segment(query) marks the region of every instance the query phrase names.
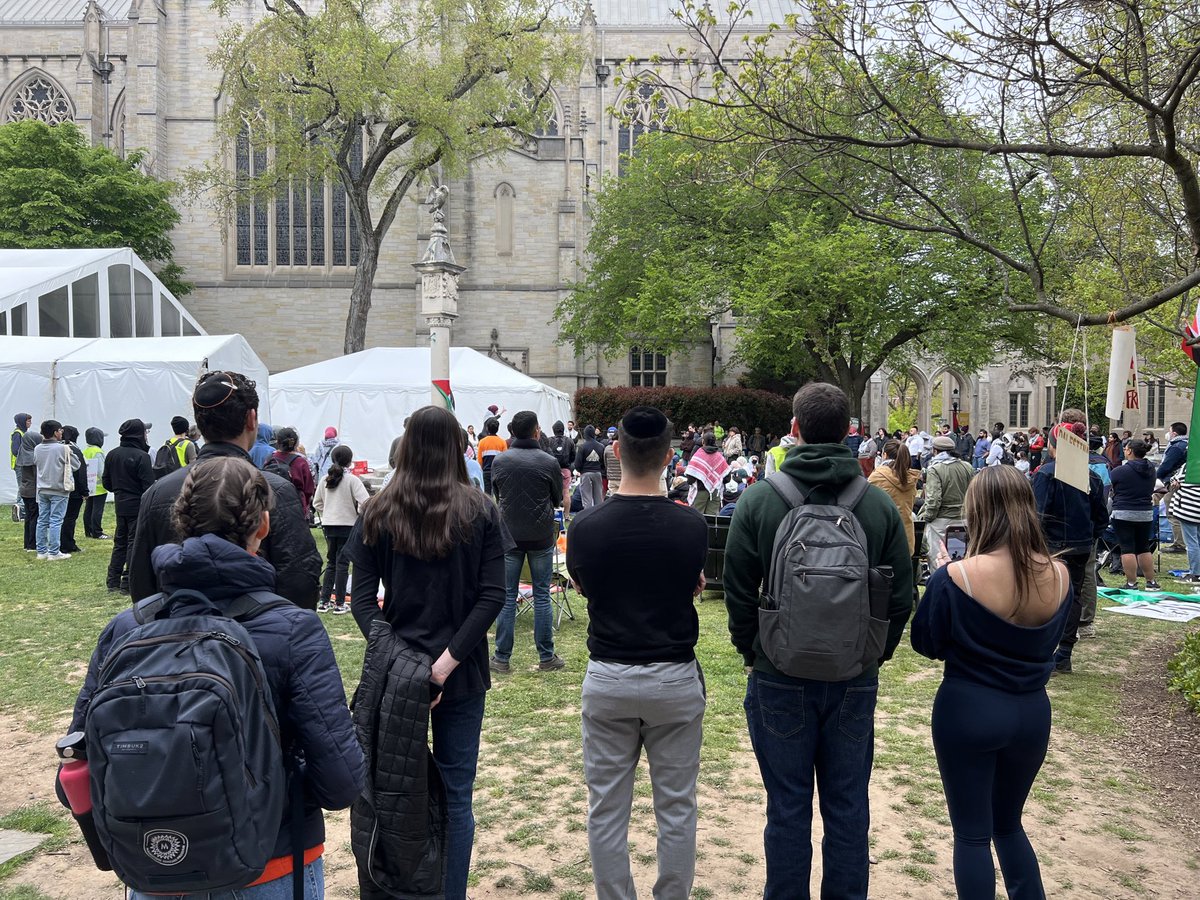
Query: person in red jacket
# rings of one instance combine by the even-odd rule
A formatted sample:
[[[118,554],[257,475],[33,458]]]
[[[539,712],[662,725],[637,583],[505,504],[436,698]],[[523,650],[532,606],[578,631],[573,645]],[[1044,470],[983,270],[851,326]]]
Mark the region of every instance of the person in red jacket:
[[[299,493],[305,517],[308,518],[312,499],[316,492],[316,487],[307,457],[298,451],[299,438],[295,428],[283,427],[276,431],[277,450],[268,457],[263,466],[264,471],[275,471],[283,476],[282,466],[287,468],[287,475]],[[277,465],[273,465],[271,461],[277,461]]]

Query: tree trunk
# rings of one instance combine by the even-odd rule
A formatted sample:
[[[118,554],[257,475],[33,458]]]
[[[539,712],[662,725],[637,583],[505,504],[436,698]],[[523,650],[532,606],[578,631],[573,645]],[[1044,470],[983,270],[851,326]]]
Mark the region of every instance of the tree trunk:
[[[371,306],[374,283],[379,260],[379,244],[375,241],[373,232],[369,229],[360,229],[360,255],[351,292],[343,352],[347,354],[355,353],[365,349],[365,341],[368,318]]]

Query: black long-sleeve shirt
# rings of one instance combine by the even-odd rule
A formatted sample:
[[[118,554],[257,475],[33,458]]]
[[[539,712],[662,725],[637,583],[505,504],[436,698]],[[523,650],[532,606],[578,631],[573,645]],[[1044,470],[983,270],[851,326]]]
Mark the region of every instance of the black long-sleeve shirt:
[[[694,604],[694,592],[704,566],[708,546],[706,522],[697,511],[658,496],[625,496],[616,494],[603,504],[584,510],[571,521],[566,562],[571,576],[588,600],[588,646],[592,660],[637,665],[660,662],[686,662],[692,660],[698,636],[698,619]]]
[[[353,565],[352,612],[361,631],[367,636],[374,618],[382,616],[409,645],[436,660],[446,648],[460,664],[447,680],[443,692],[447,698],[482,692],[491,687],[486,633],[497,617],[505,600],[505,553],[513,545],[494,504],[487,502],[482,513],[474,520],[470,539],[454,545],[443,559],[423,560],[394,551],[391,536],[385,533],[375,545],[364,543],[361,516],[344,550]],[[384,606],[380,610],[376,598],[381,579],[385,588]]]

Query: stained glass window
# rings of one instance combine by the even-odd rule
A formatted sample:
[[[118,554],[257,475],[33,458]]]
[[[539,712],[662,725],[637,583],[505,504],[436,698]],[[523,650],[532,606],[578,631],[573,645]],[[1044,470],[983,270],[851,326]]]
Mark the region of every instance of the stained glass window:
[[[344,188],[334,176],[327,179],[294,180],[280,186],[273,199],[264,200],[247,197],[236,204],[234,220],[236,264],[240,266],[271,266],[270,240],[274,240],[274,267],[323,267],[327,264],[338,267],[358,265],[360,251],[359,238]],[[239,136],[235,144],[235,171],[240,183],[264,173],[268,165],[267,148],[255,146],[248,126]],[[352,150],[352,167],[356,175],[361,173],[363,146],[359,137]]]
[[[70,101],[62,91],[46,76],[36,75],[27,80],[17,91],[10,102],[6,114],[6,121],[39,120],[51,125],[56,125],[73,120],[73,111]]]

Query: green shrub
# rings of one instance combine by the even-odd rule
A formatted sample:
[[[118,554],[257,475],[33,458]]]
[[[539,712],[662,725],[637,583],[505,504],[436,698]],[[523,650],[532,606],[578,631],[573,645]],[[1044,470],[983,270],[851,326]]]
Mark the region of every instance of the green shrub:
[[[1184,639],[1180,650],[1168,664],[1170,689],[1180,693],[1193,711],[1200,715],[1200,632],[1193,632]]]
[[[766,391],[736,387],[702,388],[666,387],[649,388],[629,387],[625,388],[584,388],[576,392],[574,401],[575,419],[581,430],[585,424],[614,425],[632,406],[649,405],[661,409],[671,420],[680,434],[690,422],[696,424],[698,428],[711,421],[719,421],[723,427],[736,426],[751,433],[754,427],[761,427],[764,433],[779,435],[788,433],[791,419],[791,399]]]

